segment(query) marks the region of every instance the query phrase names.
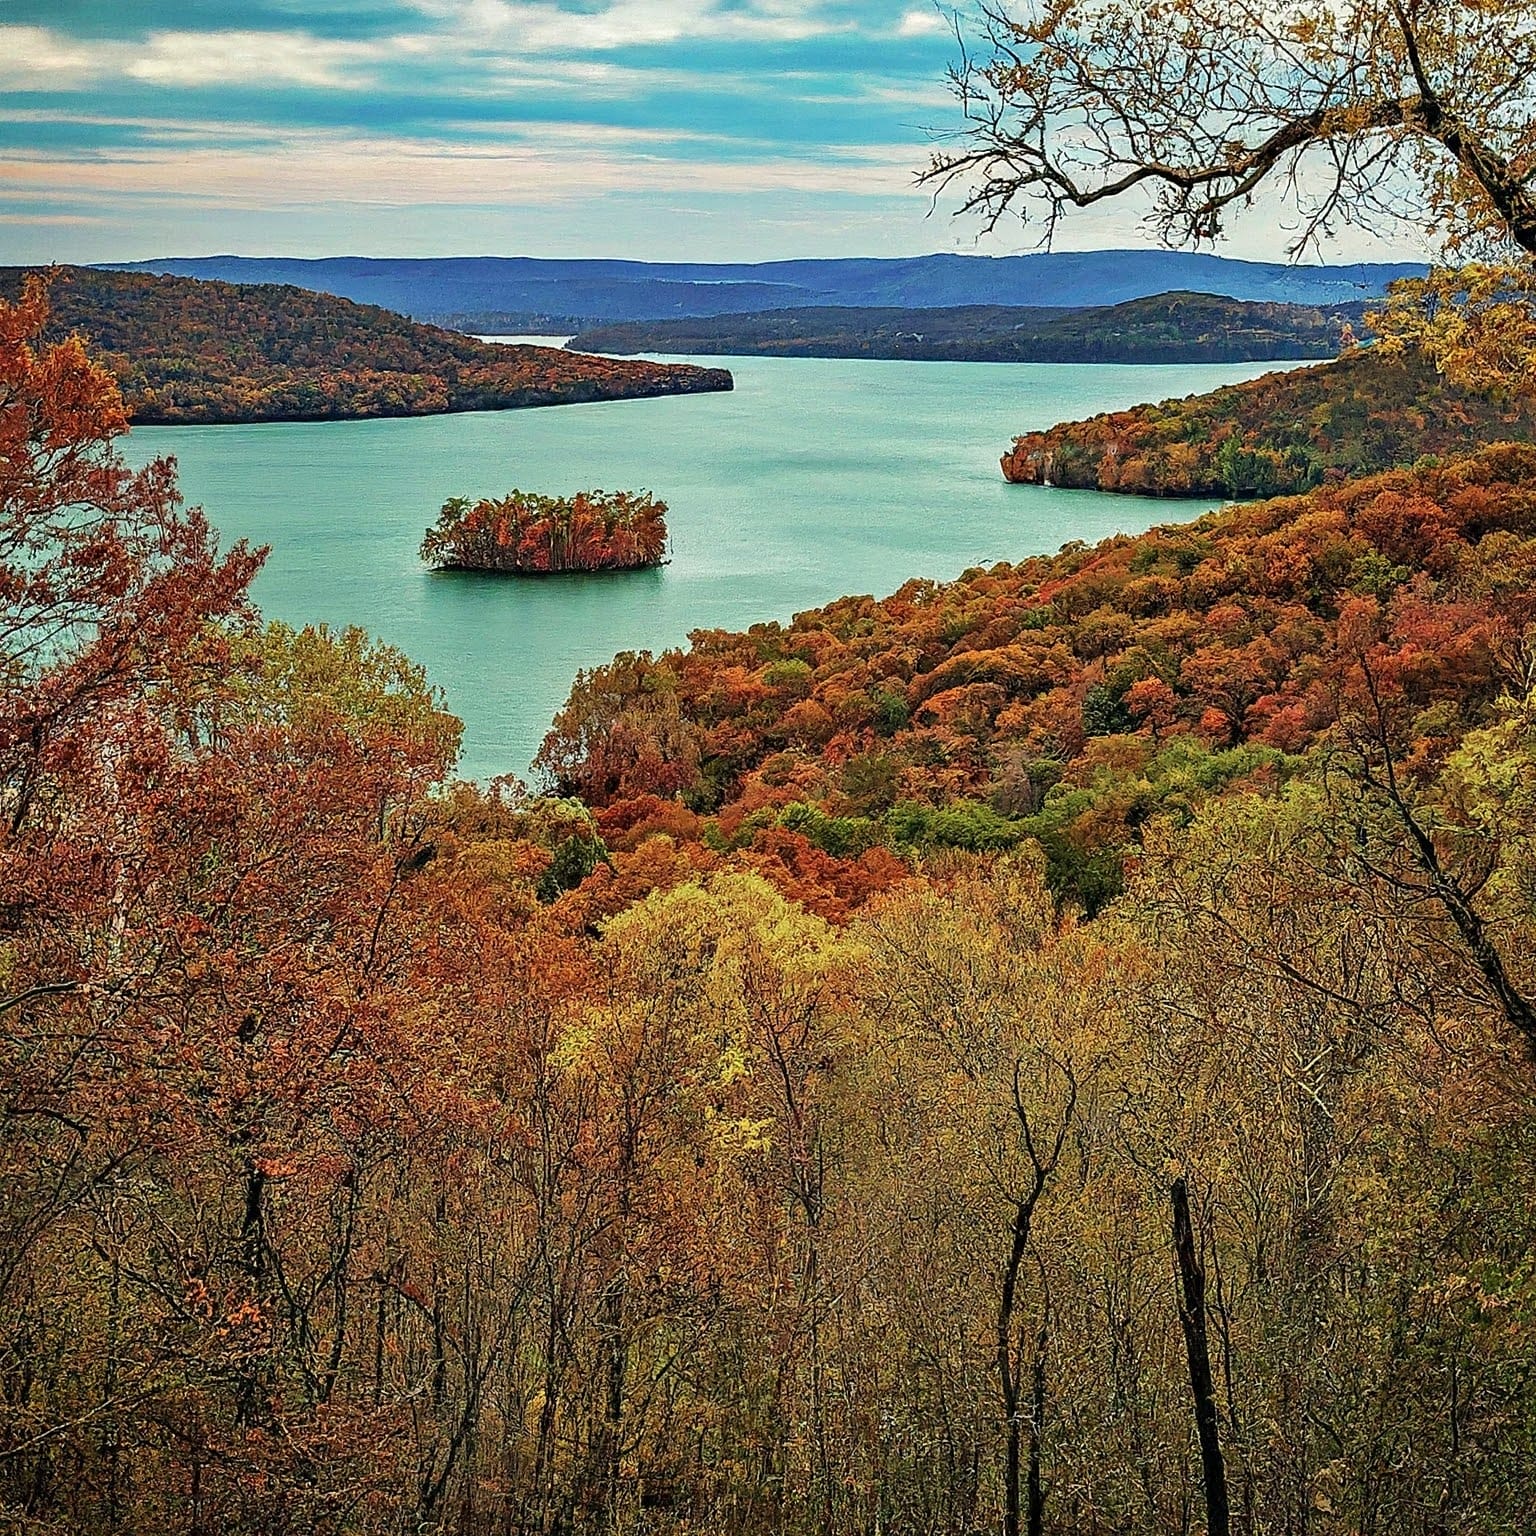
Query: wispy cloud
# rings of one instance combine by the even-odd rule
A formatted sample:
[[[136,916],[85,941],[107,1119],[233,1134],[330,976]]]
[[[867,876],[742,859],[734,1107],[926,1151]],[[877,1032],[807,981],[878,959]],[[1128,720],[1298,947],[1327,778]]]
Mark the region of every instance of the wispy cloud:
[[[320,38],[302,31],[165,31],[150,34],[124,65],[127,76],[151,85],[191,87],[238,83],[247,85],[264,83],[325,88],[361,89],[377,82],[376,66],[426,52],[431,46],[426,38],[400,36],[381,41],[363,42]]]
[[[100,214],[66,214],[30,213],[25,214],[24,222],[29,225],[45,228],[66,228],[99,227],[107,221]]]
[[[256,208],[351,204],[423,208],[512,202],[532,206],[619,192],[743,194],[765,191],[798,191],[811,196],[886,197],[910,190],[910,149],[905,145],[835,146],[817,163],[778,154],[740,160],[682,159],[663,154],[663,141],[635,139],[599,127],[585,134],[573,128],[520,143],[441,145],[412,139],[331,135],[315,130],[293,137],[279,158],[262,146],[143,147],[64,158],[23,152],[0,162],[0,197],[17,197],[44,187],[62,196],[127,195],[220,207]]]
[[[234,122],[225,119],[121,114],[78,107],[0,107],[0,124],[27,126],[63,126],[110,131],[115,137],[127,136],[147,143],[211,142],[235,143],[256,142],[270,144],[280,141],[297,130],[268,123]]]
[[[0,90],[85,90],[112,78],[158,87],[200,88],[224,85],[321,88],[359,90],[378,83],[377,66],[422,54],[432,47],[428,38],[405,35],[370,42],[323,38],[304,31],[262,30],[159,30],[128,40],[72,39],[55,30],[29,26],[0,26]]]
[[[727,8],[717,0],[612,0],[595,10],[572,11],[545,0],[414,0],[421,14],[449,24],[457,34],[487,44],[537,52],[604,51],[671,44],[689,40],[801,41],[848,28],[848,24],[828,21],[818,0],[758,0],[744,6]]]

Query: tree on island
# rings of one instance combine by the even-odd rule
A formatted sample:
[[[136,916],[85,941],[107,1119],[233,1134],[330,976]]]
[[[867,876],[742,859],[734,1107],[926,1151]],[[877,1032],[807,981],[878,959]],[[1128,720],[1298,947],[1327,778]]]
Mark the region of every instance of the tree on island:
[[[564,499],[513,490],[501,500],[452,498],[443,505],[437,525],[428,531],[421,546],[421,557],[439,569],[461,569],[530,574],[636,569],[658,566],[667,560],[666,504],[644,492],[582,492]]]

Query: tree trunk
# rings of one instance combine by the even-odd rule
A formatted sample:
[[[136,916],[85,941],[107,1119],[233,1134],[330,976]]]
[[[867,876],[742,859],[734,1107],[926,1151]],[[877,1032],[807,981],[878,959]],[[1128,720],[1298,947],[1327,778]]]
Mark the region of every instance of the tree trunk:
[[[1005,1268],[997,1319],[996,1361],[1005,1420],[1005,1498],[1003,1536],[1020,1536],[1020,1503],[1021,1423],[1019,1386],[1014,1360],[1013,1335],[1018,1276],[1028,1245],[1034,1203],[1032,1199],[1016,1205],[1010,1252]]]
[[[1049,1297],[1047,1299],[1036,1340],[1036,1349],[1032,1369],[1028,1456],[1027,1497],[1027,1536],[1043,1536],[1044,1498],[1042,1475],[1042,1458],[1046,1389],[1046,1356],[1049,1339],[1050,1317]]]
[[[1180,1282],[1178,1306],[1185,1339],[1201,1460],[1206,1507],[1208,1536],[1230,1536],[1230,1515],[1224,1463],[1220,1445],[1217,1406],[1208,1345],[1205,1299],[1205,1276],[1195,1244],[1186,1181],[1181,1177],[1172,1185],[1173,1241]]]

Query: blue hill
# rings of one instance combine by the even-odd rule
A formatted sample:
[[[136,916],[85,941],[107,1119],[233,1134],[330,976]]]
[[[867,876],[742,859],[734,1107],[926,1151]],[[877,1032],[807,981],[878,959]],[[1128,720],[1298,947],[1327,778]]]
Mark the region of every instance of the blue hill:
[[[660,264],[612,260],[548,260],[522,257],[388,258],[339,257],[313,260],[224,256],[110,264],[116,268],[246,283],[283,283],[392,309],[419,319],[514,317],[638,321],[818,306],[930,308],[978,305],[1081,307],[1115,304],[1179,289],[1244,300],[1321,305],[1354,302],[1378,296],[1391,280],[1425,270],[1413,264],[1306,266],[1249,262],[1201,253],[1133,250],[1050,253],[1005,257],[940,254],[913,258],[802,260],[749,264]]]

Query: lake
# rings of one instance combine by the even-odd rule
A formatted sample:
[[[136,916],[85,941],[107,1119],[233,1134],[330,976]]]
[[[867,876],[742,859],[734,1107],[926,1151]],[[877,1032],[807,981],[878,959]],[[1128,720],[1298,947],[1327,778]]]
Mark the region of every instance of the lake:
[[[888,594],[913,575],[948,580],[968,568],[1197,515],[1213,503],[1170,503],[1004,484],[997,461],[1015,434],[1066,419],[1207,389],[1267,372],[1278,364],[1143,366],[930,363],[800,359],[722,358],[737,378],[735,393],[396,420],[136,429],[124,444],[130,462],[174,454],[188,502],[203,504],[221,534],[272,546],[254,592],[266,615],[292,623],[358,624],[422,662],[465,724],[464,775],[524,774],[576,672],[605,662],[619,651],[679,646],[693,628],[745,628],[855,593]],[[585,489],[647,489],[668,503],[673,560],[661,570],[536,580],[428,572],[416,555],[422,535],[448,496],[502,496],[513,488],[559,495]]]

